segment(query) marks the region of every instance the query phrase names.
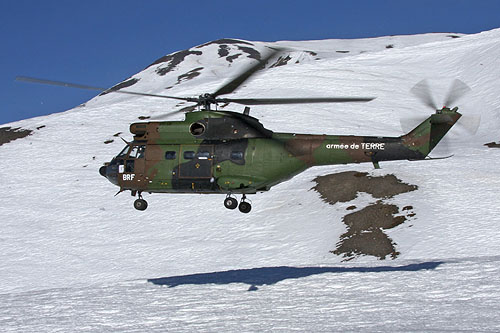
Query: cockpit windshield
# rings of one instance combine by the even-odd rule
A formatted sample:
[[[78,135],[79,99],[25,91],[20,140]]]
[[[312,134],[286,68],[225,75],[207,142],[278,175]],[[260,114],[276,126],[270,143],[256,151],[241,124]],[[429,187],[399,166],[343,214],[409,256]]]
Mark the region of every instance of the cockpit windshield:
[[[118,157],[124,157],[126,156],[128,151],[129,151],[130,146],[126,145],[128,146],[125,146],[121,152],[116,156]]]
[[[128,159],[139,159],[144,158],[145,154],[145,150],[146,146],[144,145],[135,145],[131,146],[127,145],[118,155],[117,157],[121,158],[125,158],[128,154]]]

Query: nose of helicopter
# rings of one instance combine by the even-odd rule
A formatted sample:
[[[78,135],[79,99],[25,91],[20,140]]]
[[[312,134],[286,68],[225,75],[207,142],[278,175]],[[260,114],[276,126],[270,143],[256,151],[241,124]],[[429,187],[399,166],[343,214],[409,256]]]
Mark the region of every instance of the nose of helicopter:
[[[100,175],[106,178],[112,183],[116,185],[118,185],[116,169],[115,171],[112,165],[104,165],[100,167],[99,170]]]
[[[107,167],[106,166],[102,166],[99,168],[99,172],[101,176],[106,177],[106,171]]]

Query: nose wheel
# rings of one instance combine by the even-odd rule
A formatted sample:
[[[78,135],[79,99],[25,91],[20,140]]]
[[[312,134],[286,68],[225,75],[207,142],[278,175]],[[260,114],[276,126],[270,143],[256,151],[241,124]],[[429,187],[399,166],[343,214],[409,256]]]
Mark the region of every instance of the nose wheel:
[[[236,209],[237,206],[239,210],[239,211],[243,213],[249,213],[251,210],[251,205],[250,203],[246,201],[246,195],[244,194],[238,206],[238,202],[237,199],[231,196],[229,193],[224,201],[224,206],[228,209],[232,210]]]
[[[148,207],[148,205],[147,201],[143,199],[141,193],[139,192],[138,194],[139,198],[134,201],[134,208],[138,210],[143,211]],[[133,195],[135,194],[133,193],[132,193]]]

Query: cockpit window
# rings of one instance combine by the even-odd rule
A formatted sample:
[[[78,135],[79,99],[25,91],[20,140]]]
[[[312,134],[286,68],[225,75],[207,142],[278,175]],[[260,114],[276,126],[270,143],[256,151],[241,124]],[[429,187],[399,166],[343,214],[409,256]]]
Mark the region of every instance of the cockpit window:
[[[130,152],[129,157],[130,158],[144,158],[145,149],[145,145],[140,145],[142,146],[133,146]]]

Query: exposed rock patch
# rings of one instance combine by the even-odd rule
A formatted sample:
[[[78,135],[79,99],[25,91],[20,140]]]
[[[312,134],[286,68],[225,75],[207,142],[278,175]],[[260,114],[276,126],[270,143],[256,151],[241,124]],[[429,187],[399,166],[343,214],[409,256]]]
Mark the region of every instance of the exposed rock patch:
[[[241,51],[245,53],[247,53],[247,57],[250,58],[258,60],[261,60],[261,56],[260,52],[255,49],[250,47],[238,46],[236,47]]]
[[[231,56],[227,56],[226,59],[227,61],[231,63],[240,56],[243,54],[240,53],[236,53],[238,54],[235,54]]]
[[[203,70],[203,67],[200,67],[193,69],[179,76],[178,75],[177,84],[179,84],[182,82],[190,80],[200,75],[201,70]]]
[[[500,142],[498,143],[494,142],[490,142],[490,143],[483,144],[486,146],[490,148],[500,148]]]
[[[180,64],[187,56],[192,55],[202,55],[202,52],[200,51],[183,50],[160,58],[153,63],[146,68],[148,68],[155,65],[165,63],[169,63],[164,67],[158,68],[156,71],[157,74],[161,76],[165,75],[176,68],[176,66]]]
[[[395,248],[395,243],[381,230],[392,228],[403,223],[407,219],[403,216],[393,216],[399,212],[398,206],[385,204],[379,201],[376,204],[370,205],[358,211],[347,215],[343,218],[343,222],[348,226],[348,231],[342,235],[336,249],[332,251],[334,254],[341,255],[350,260],[359,255],[369,255],[384,259],[388,256],[394,259],[400,254]]]
[[[394,259],[400,254],[396,249],[396,244],[382,231],[396,227],[415,215],[413,211],[413,206],[405,206],[400,214],[399,206],[384,203],[382,200],[392,198],[399,194],[417,190],[417,186],[404,183],[392,175],[373,177],[365,173],[351,171],[317,177],[315,180],[317,184],[313,189],[319,192],[323,200],[333,205],[339,202],[348,202],[354,200],[360,192],[365,192],[380,200],[361,209],[345,215],[342,220],[348,229],[341,237],[332,253],[343,256],[346,261],[351,260],[360,255],[369,255],[384,259],[388,256]],[[346,210],[355,210],[357,206],[351,205]]]
[[[20,138],[23,138],[29,135],[34,131],[31,130],[19,128],[3,127],[1,128],[0,129],[0,146]],[[41,129],[45,126],[40,126]]]
[[[399,194],[416,190],[417,186],[403,183],[393,175],[387,175],[379,177],[373,177],[365,173],[353,171],[349,171],[317,177],[315,180],[317,184],[314,189],[320,193],[322,199],[333,205],[338,202],[347,202],[355,199],[358,192],[364,192],[369,193],[376,198],[389,198]]]
[[[221,39],[209,42],[206,43],[198,46],[195,48],[201,48],[209,45],[216,44],[241,44],[254,46],[252,45],[255,45],[249,42],[235,39],[223,38],[225,39]]]
[[[219,57],[225,57],[229,55],[229,46],[224,44],[219,46],[218,53]]]
[[[274,64],[270,66],[271,68],[276,67],[282,66],[287,64],[291,59],[290,55],[285,56],[280,56]]]

